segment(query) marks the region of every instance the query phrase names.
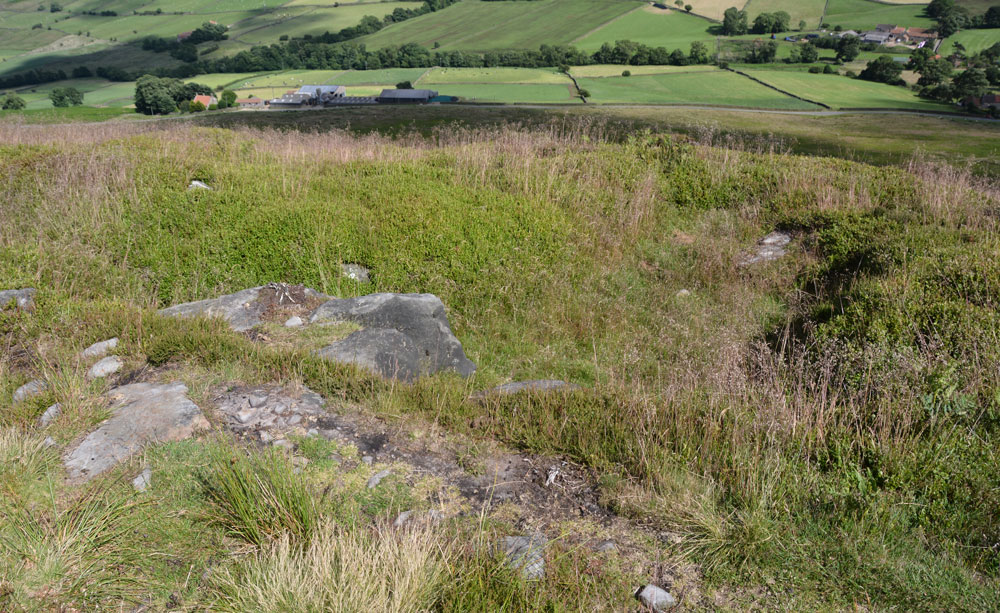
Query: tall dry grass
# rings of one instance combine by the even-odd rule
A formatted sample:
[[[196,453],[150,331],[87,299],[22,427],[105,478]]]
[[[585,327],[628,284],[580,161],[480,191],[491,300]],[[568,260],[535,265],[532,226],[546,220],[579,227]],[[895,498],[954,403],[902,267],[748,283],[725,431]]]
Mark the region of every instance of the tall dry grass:
[[[275,613],[309,613],[320,611],[335,613],[353,613],[361,611],[377,611],[389,613],[415,613],[432,610],[446,572],[445,562],[448,557],[448,546],[428,528],[399,531],[381,530],[343,529],[327,521],[318,529],[314,538],[306,546],[285,534],[272,544],[221,570],[212,577],[218,600],[211,607],[219,611]]]

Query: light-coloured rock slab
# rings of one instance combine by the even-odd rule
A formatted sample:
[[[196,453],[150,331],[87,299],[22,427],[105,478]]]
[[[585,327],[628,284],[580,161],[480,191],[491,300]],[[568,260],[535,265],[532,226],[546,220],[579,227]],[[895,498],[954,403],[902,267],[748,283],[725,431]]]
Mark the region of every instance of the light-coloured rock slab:
[[[132,484],[135,490],[139,492],[145,492],[151,483],[151,469],[147,467],[143,469],[141,473],[132,480]]]
[[[53,421],[59,417],[62,413],[61,403],[56,403],[47,408],[45,412],[40,417],[38,421],[38,427],[45,428]]]
[[[81,352],[81,357],[86,358],[96,358],[105,356],[112,350],[116,348],[119,342],[119,338],[115,337],[110,339],[92,344]]]
[[[34,296],[37,291],[33,288],[23,288],[25,289],[0,290],[0,309],[11,307],[28,311],[33,310],[34,306]]]
[[[95,363],[88,371],[86,376],[89,379],[103,378],[120,371],[124,364],[122,360],[117,356],[108,356]]]
[[[652,584],[649,584],[636,590],[635,597],[646,607],[650,610],[660,613],[673,608],[678,604],[676,599],[668,592]]]
[[[200,430],[208,428],[208,423],[201,411],[187,396],[187,388],[181,381],[168,384],[139,383],[122,386],[111,390],[107,395],[114,404],[113,414],[65,456],[64,462],[70,478],[87,480],[105,472],[150,444],[181,440],[191,437]]]
[[[17,404],[33,397],[40,395],[47,389],[47,385],[43,380],[35,379],[17,388],[13,394],[12,399],[13,403]]]
[[[581,389],[579,385],[559,380],[529,380],[527,381],[520,381],[503,384],[490,389],[477,392],[472,395],[473,400],[481,400],[493,396],[507,396],[523,392],[543,393],[556,392],[569,392]]]
[[[792,241],[792,236],[785,232],[775,231],[767,235],[759,241],[754,251],[744,256],[740,262],[740,266],[747,266],[763,262],[776,260],[786,255],[787,252],[786,247]]]

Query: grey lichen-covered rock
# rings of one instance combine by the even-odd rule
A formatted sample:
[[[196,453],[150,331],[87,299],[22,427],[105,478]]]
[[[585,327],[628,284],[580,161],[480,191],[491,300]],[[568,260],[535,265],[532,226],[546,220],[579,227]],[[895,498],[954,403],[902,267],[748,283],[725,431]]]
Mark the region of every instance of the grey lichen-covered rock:
[[[132,484],[135,490],[139,492],[145,492],[151,482],[151,469],[146,466],[141,473],[132,480]]]
[[[167,384],[136,383],[112,389],[107,395],[115,404],[113,414],[66,456],[64,462],[71,479],[89,479],[106,471],[140,450],[148,444],[187,439],[202,429],[208,428],[208,424],[201,411],[187,396],[187,388],[181,381]]]
[[[419,365],[415,374],[431,374],[444,370],[456,371],[463,376],[470,376],[477,368],[466,356],[460,342],[452,333],[442,301],[432,294],[401,294],[379,293],[355,298],[330,300],[319,306],[312,314],[309,323],[353,322],[367,329],[394,331],[406,336],[410,342],[404,342],[398,337],[381,333],[342,341],[352,340],[352,344],[343,347],[356,348],[363,339],[378,340],[383,347],[391,343],[400,350],[393,364],[399,373],[405,372],[404,366],[410,363],[411,347],[416,350]],[[337,351],[327,358],[334,359],[342,352]]]
[[[396,518],[393,523],[393,527],[398,529],[410,524],[437,524],[445,519],[445,515],[440,511],[432,509],[425,511],[416,511],[410,510],[401,512]]]
[[[344,276],[350,279],[363,283],[370,283],[370,273],[369,269],[359,264],[353,263],[341,263],[341,269]]]
[[[792,236],[786,232],[775,231],[762,238],[758,243],[754,251],[744,256],[740,262],[740,266],[746,266],[762,262],[770,261],[778,259],[787,254],[786,247],[792,240]]]
[[[380,482],[391,474],[391,470],[386,469],[377,473],[368,479],[367,484],[367,489],[373,489],[378,486]]]
[[[261,318],[270,306],[287,306],[301,304],[307,300],[329,298],[326,295],[306,287],[281,283],[273,283],[248,289],[211,299],[179,304],[159,310],[159,314],[176,317],[193,317],[202,316],[223,318],[234,331],[246,331],[261,323]]]
[[[296,316],[292,316],[284,322],[284,327],[299,327],[303,325],[304,321],[300,317]]]
[[[420,373],[420,355],[416,346],[410,337],[396,330],[377,328],[358,331],[316,352],[319,356],[337,363],[353,364],[390,379],[412,382]]]
[[[47,385],[43,380],[35,379],[17,388],[13,394],[12,399],[13,403],[17,404],[33,397],[40,395],[47,389]]]
[[[188,190],[196,190],[198,189],[211,191],[213,189],[205,183],[199,180],[192,180],[188,186]]]
[[[117,356],[108,356],[95,363],[88,371],[86,375],[88,379],[104,378],[119,371],[124,365],[121,359]]]
[[[33,288],[23,288],[25,289],[4,290],[0,290],[0,309],[11,307],[18,309],[30,311],[34,308],[34,296],[37,291]]]
[[[61,403],[56,403],[47,408],[45,412],[40,417],[38,421],[38,427],[45,428],[53,421],[59,417],[62,414]]]
[[[490,389],[477,392],[472,395],[472,399],[481,400],[493,396],[505,396],[525,392],[543,393],[561,391],[575,391],[581,389],[579,385],[559,380],[530,380],[507,383],[500,385]]]
[[[547,538],[541,534],[534,534],[529,536],[515,536],[505,537],[502,542],[502,548],[508,564],[512,569],[519,569],[525,579],[530,580],[538,580],[544,577],[545,570],[544,549],[547,544]]]
[[[81,352],[81,357],[86,358],[92,358],[103,357],[110,351],[116,348],[119,342],[119,338],[115,337],[110,339],[92,344]]]
[[[668,592],[652,584],[648,584],[637,589],[634,595],[647,608],[658,613],[661,613],[673,608],[678,604],[676,599]]]

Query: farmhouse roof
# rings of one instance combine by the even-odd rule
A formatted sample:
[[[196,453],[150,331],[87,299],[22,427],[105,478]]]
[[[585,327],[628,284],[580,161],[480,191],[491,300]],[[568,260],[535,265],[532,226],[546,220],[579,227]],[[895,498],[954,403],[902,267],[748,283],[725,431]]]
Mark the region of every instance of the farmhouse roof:
[[[296,92],[300,94],[307,94],[314,97],[319,97],[325,94],[343,95],[346,90],[343,85],[304,85]]]
[[[213,96],[205,95],[197,95],[193,98],[192,102],[198,102],[204,105],[206,108],[212,104],[216,104],[216,100]]]
[[[893,31],[897,26],[894,24],[879,24],[875,26],[875,31],[888,33]]]

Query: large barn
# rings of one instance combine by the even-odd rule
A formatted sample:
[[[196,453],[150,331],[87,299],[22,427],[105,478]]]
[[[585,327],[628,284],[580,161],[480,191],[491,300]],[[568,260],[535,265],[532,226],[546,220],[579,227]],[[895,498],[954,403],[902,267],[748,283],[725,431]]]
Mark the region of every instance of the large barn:
[[[378,97],[379,104],[416,104],[427,103],[432,99],[438,96],[438,92],[434,90],[422,89],[384,89]]]

